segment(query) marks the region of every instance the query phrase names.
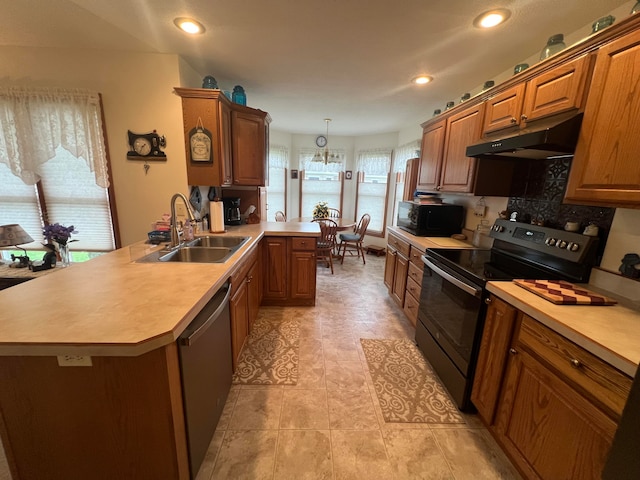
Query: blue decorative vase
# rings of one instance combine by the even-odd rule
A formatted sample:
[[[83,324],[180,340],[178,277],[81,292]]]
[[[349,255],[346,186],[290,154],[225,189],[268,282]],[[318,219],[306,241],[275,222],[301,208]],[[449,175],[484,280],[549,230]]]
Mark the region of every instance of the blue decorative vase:
[[[202,88],[211,89],[218,89],[218,85],[216,79],[212,76],[209,75],[204,77],[203,82]]]
[[[236,85],[233,90],[232,97],[232,101],[235,103],[246,106],[246,95],[244,90],[242,86],[238,85]]]

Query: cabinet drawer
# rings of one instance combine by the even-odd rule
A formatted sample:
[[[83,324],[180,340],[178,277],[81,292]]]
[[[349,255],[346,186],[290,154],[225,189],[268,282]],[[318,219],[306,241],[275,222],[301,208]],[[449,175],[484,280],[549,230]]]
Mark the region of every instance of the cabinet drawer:
[[[619,420],[631,387],[632,379],[597,357],[528,316],[524,315],[518,336],[518,342],[526,349],[545,362],[581,390],[581,393],[590,398],[613,418]]]
[[[413,280],[419,285],[421,285],[423,276],[423,270],[421,269],[412,262],[410,264],[409,262],[408,274],[408,278],[412,279]]]
[[[412,324],[415,326],[418,318],[418,313],[419,301],[411,295],[406,295],[405,298],[403,310],[405,314]],[[409,278],[408,283],[412,281]]]
[[[414,281],[410,276],[407,280],[406,291],[408,293],[412,296],[413,296],[416,301],[419,301],[420,297],[421,287],[421,283]]]
[[[422,255],[424,255],[424,250],[419,249],[414,246],[410,246],[410,253],[409,258],[412,264],[413,264],[417,267],[422,271],[424,270],[424,264],[422,260],[421,259]]]
[[[410,251],[410,244],[406,241],[391,233],[389,233],[388,240],[388,244],[394,248],[408,258]]]
[[[315,250],[316,241],[316,237],[295,237],[291,239],[292,243],[292,249],[296,251],[311,251]]]

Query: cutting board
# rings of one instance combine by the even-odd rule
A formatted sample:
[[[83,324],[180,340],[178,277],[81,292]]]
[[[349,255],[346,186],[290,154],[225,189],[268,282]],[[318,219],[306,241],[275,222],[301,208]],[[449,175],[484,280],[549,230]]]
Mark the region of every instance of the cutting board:
[[[437,245],[441,247],[453,247],[470,248],[473,247],[469,244],[459,240],[447,237],[425,237],[428,241]]]
[[[522,280],[518,279],[512,281],[517,285],[530,291],[555,304],[570,305],[613,305],[618,302],[613,299],[583,288],[574,285],[568,282],[560,280]]]

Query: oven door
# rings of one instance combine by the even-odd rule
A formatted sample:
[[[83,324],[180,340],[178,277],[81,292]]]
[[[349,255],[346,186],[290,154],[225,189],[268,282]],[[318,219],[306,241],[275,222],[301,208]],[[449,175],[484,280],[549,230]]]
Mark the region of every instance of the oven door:
[[[483,289],[460,276],[437,260],[427,254],[421,258],[425,264],[420,300],[418,319],[420,323],[417,328],[424,327],[435,341],[464,377],[468,377],[475,352],[478,332],[481,331],[481,323],[484,314]],[[425,356],[429,357],[429,353],[425,352]]]

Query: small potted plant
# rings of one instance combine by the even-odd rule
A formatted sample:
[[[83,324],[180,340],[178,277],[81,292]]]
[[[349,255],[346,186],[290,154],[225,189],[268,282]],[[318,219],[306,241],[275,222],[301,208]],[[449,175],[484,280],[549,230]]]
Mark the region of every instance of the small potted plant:
[[[313,212],[313,218],[316,219],[323,218],[327,218],[329,215],[329,211],[327,202],[318,202],[315,206]]]

